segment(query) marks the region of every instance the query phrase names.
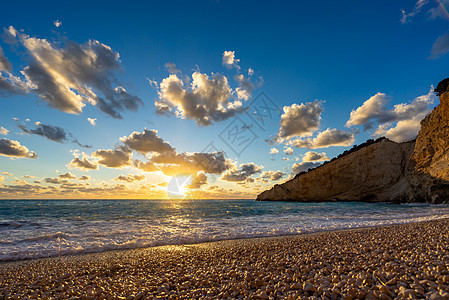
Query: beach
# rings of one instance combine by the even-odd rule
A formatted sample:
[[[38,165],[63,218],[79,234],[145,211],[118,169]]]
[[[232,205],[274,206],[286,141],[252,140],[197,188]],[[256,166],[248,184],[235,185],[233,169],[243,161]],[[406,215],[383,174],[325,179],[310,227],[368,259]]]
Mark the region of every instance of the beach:
[[[1,263],[0,268],[0,299],[38,298],[43,299],[206,299],[210,298],[267,299],[387,299],[416,298],[449,299],[449,219],[436,220],[406,224],[278,237],[231,240],[198,244],[155,247],[66,256]]]

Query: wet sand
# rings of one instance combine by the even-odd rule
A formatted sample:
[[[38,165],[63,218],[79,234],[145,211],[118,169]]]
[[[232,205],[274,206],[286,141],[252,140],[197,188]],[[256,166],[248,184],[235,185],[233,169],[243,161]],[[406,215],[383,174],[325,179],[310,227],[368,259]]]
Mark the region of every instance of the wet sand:
[[[238,299],[405,299],[415,298],[449,299],[449,219],[371,228],[329,232],[284,237],[237,240],[178,246],[168,246],[78,255],[4,263],[0,264],[0,299],[68,299],[209,299],[213,298]]]

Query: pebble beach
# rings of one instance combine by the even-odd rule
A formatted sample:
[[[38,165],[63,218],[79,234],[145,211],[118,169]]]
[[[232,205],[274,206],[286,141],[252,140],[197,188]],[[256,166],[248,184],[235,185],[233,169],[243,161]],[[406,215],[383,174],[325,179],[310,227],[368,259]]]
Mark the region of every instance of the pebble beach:
[[[233,240],[199,244],[155,247],[10,262],[0,264],[0,299],[216,299],[423,299],[449,299],[449,218],[431,221],[369,228],[280,237]]]

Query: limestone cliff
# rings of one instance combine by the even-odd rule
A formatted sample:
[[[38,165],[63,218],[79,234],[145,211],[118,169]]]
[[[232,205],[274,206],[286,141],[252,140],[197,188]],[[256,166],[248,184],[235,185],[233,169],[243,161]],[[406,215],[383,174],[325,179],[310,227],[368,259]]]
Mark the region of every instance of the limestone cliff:
[[[398,143],[385,139],[362,148],[332,161],[306,173],[299,174],[293,179],[272,188],[258,195],[257,200],[306,201],[352,201],[423,202],[438,203],[449,202],[449,91],[440,96],[440,105],[421,122],[421,129],[416,140],[403,143]]]

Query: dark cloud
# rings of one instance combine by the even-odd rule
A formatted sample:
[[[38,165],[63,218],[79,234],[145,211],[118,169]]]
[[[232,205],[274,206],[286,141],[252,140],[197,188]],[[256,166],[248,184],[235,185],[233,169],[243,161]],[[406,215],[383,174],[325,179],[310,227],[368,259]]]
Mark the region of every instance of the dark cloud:
[[[34,129],[28,129],[26,126],[18,124],[17,126],[23,131],[28,134],[32,134],[39,135],[45,137],[50,140],[61,143],[67,141],[67,134],[63,128],[56,126],[49,125],[38,122],[36,124],[36,128]]]
[[[91,156],[98,159],[98,163],[106,167],[111,168],[121,168],[132,165],[132,152],[127,150],[119,150],[121,149],[113,150],[102,150],[102,149],[94,152]]]
[[[82,175],[84,176],[79,177],[78,180],[84,180],[82,181],[90,180],[90,176]]]
[[[44,181],[45,182],[47,183],[58,184],[68,183],[69,181],[67,179],[55,178],[45,178]]]
[[[261,175],[260,177],[265,179],[269,179],[273,181],[275,181],[279,180],[285,176],[286,175],[284,172],[280,171],[264,171]]]
[[[166,69],[170,72],[168,73],[175,74],[180,73],[182,72],[178,69],[177,68],[175,64],[171,62],[169,62],[165,64]]]
[[[69,136],[73,136],[69,133],[67,133],[62,127],[52,125],[44,124],[40,122],[36,122],[36,129],[28,129],[25,125],[17,124],[18,127],[24,132],[28,134],[33,134],[37,135],[42,136],[48,139],[56,142],[63,143],[69,141]],[[72,143],[73,142],[77,144],[81,147],[87,148],[91,148],[91,146],[81,144],[77,139],[73,139]]]
[[[441,57],[445,55],[449,52],[449,32],[447,32],[441,36],[440,35],[434,43],[431,50],[431,58],[435,59]]]
[[[12,68],[12,66],[11,64],[5,56],[2,48],[0,46],[0,71],[4,71],[11,72]]]
[[[191,189],[198,189],[202,187],[203,185],[207,184],[207,176],[203,173],[199,173],[198,175],[194,176],[191,182],[187,187]]]
[[[301,172],[307,172],[309,169],[313,169],[321,165],[321,163],[313,162],[302,162],[300,163],[295,163],[292,167],[292,172],[293,174],[297,174]]]
[[[141,181],[145,179],[145,176],[143,175],[134,175],[131,174],[127,175],[120,175],[113,180],[120,181],[122,181],[131,183],[132,182]]]
[[[288,144],[294,147],[299,148],[315,149],[320,148],[326,148],[334,146],[349,146],[353,144],[355,140],[354,132],[328,128],[324,131],[320,132],[315,138],[299,139],[294,139],[289,141]]]
[[[76,176],[69,172],[66,172],[68,173],[58,175],[58,178],[63,179],[75,179],[76,177]]]
[[[36,159],[38,157],[35,152],[31,151],[26,147],[22,145],[17,141],[4,138],[0,140],[0,155],[12,157]]]
[[[251,176],[257,173],[261,173],[262,166],[258,166],[253,163],[249,163],[245,164],[241,164],[238,169],[237,167],[225,173],[222,177],[223,180],[233,182],[245,181],[246,180]]]
[[[96,170],[99,168],[98,164],[90,161],[88,159],[86,156],[84,156],[80,158],[78,157],[73,158],[68,165],[69,168],[73,168],[80,169],[84,171],[92,170]]]
[[[121,143],[122,142],[131,149],[144,154],[151,152],[163,153],[164,152],[173,152],[174,148],[171,147],[169,143],[165,141],[157,135],[157,130],[148,130],[146,129],[142,132],[134,132],[129,136],[120,138]]]
[[[30,57],[30,64],[23,70],[27,85],[31,91],[36,93],[51,106],[65,112],[77,114],[81,113],[85,103],[97,105],[102,111],[115,118],[122,118],[121,112],[125,110],[136,110],[144,102],[138,97],[130,94],[119,84],[115,86],[118,81],[114,75],[120,68],[119,54],[106,45],[95,40],[91,40],[83,44],[79,44],[72,41],[67,41],[63,44],[59,43],[52,43],[45,39],[34,38],[18,32],[11,27],[8,32],[22,44],[28,52]]]
[[[320,153],[312,151],[310,151],[305,153],[303,158],[303,162],[307,162],[324,161],[329,160],[329,159],[324,152]]]

